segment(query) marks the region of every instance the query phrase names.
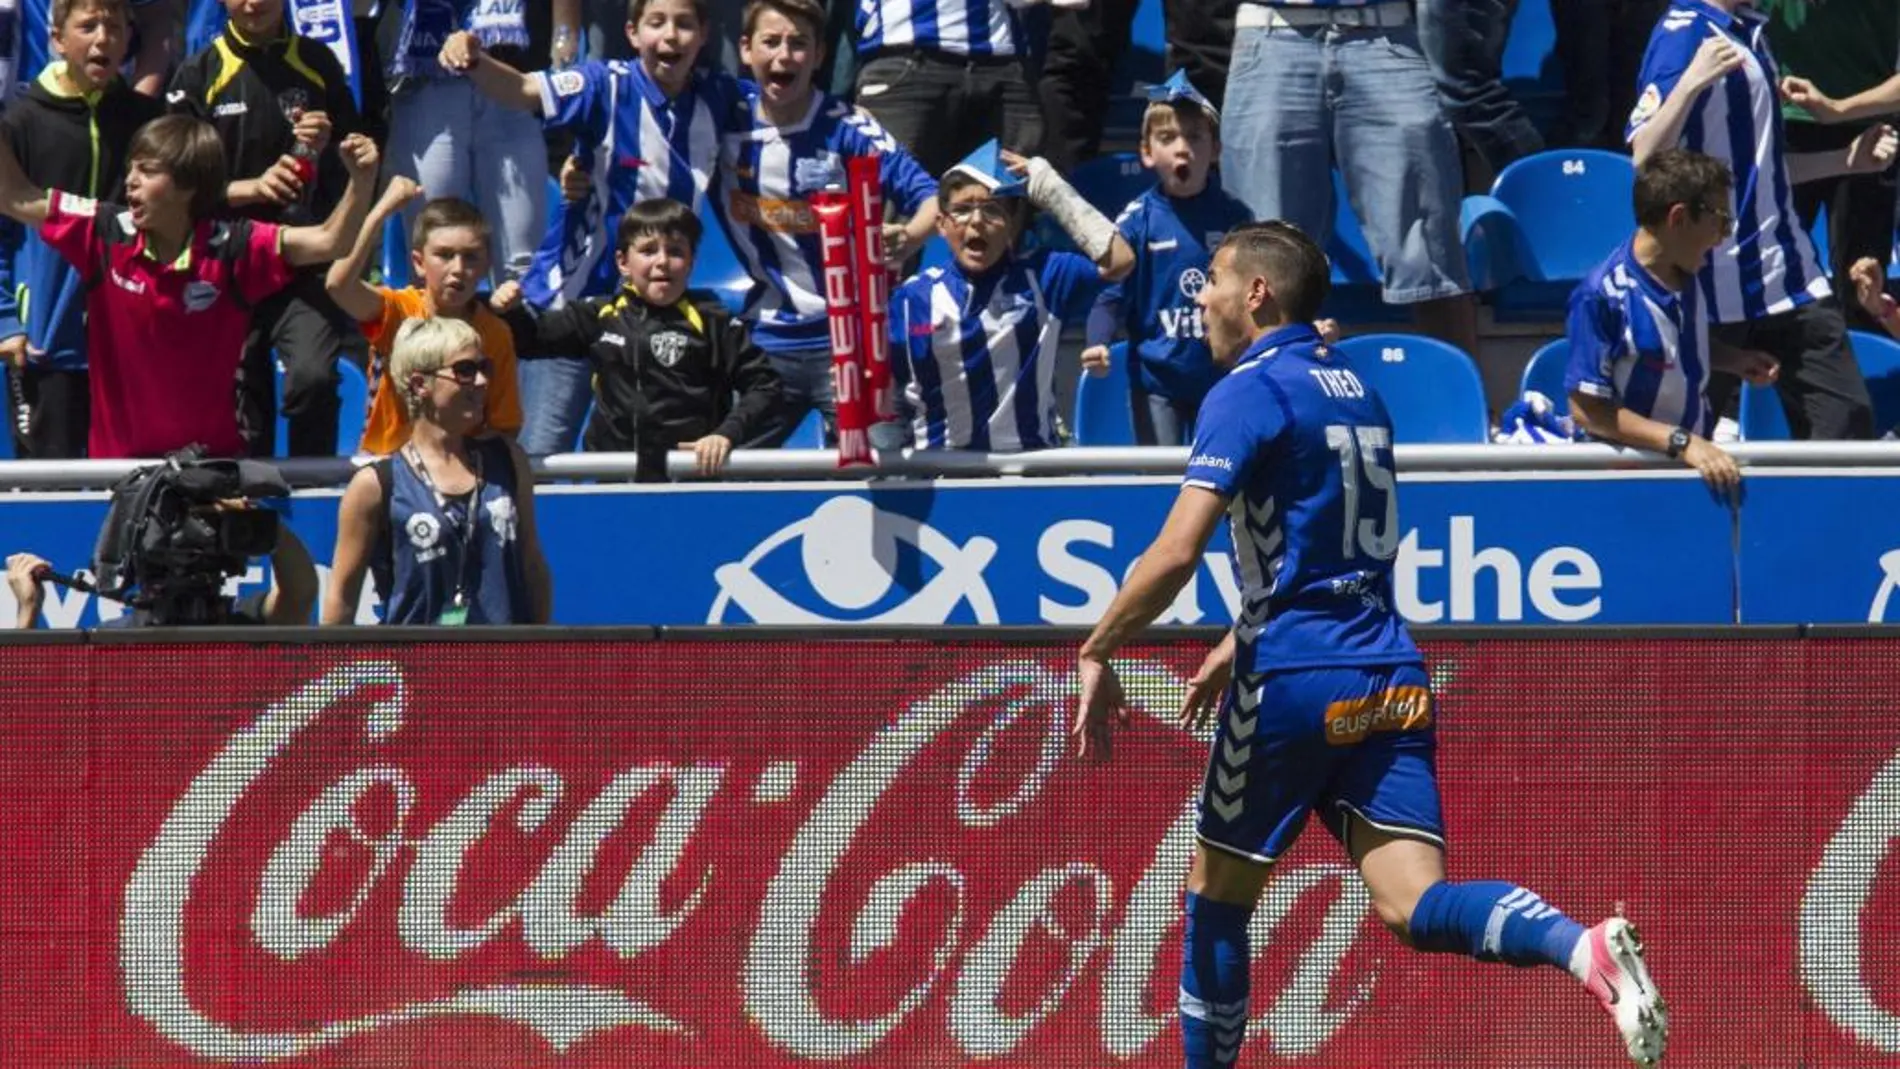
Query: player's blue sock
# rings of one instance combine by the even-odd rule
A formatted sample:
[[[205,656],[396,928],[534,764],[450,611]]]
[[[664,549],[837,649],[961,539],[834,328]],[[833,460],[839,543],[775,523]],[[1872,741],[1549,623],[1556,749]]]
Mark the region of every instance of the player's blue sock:
[[[1441,881],[1422,894],[1408,926],[1413,946],[1427,952],[1463,953],[1482,961],[1501,961],[1518,967],[1545,964],[1568,970],[1572,954],[1586,929],[1528,890],[1505,881],[1480,881],[1457,883]]]
[[[1186,1069],[1226,1069],[1236,1063],[1246,1028],[1250,976],[1248,930],[1253,907],[1222,902],[1187,893],[1183,904],[1186,920],[1179,1008]]]

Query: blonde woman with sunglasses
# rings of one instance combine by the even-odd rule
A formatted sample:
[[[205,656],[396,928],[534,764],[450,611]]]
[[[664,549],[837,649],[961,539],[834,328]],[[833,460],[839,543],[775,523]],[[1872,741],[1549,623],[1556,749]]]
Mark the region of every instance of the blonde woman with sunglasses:
[[[463,320],[438,317],[410,320],[401,326],[392,348],[390,374],[408,408],[411,420],[409,437],[394,454],[355,474],[341,502],[331,581],[324,597],[321,619],[327,625],[354,622],[365,573],[374,573],[387,624],[429,625],[538,624],[549,622],[552,584],[534,524],[533,480],[525,454],[507,438],[480,435],[492,367],[473,328]]]

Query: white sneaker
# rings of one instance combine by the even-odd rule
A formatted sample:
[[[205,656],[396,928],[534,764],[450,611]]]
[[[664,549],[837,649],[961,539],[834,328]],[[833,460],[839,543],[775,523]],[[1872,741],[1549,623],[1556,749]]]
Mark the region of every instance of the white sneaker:
[[[1647,1068],[1657,1066],[1664,1054],[1668,1028],[1666,1005],[1647,971],[1641,942],[1631,922],[1617,915],[1587,930],[1573,955],[1569,970],[1613,1017],[1624,1040],[1628,1054],[1637,1065]]]

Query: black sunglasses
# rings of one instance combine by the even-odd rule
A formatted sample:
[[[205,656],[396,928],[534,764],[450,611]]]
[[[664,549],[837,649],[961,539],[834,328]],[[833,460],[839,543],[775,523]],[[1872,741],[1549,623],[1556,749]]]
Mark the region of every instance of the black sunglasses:
[[[485,357],[459,360],[435,371],[436,376],[447,376],[462,385],[475,385],[479,377],[492,377],[493,369],[492,361]]]

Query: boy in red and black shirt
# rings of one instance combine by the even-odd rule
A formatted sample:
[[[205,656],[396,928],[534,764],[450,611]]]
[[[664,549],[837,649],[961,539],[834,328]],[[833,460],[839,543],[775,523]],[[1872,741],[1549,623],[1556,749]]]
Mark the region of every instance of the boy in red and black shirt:
[[[236,412],[237,373],[254,306],[291,282],[294,267],[331,261],[345,252],[369,205],[379,160],[374,142],[356,134],[339,146],[350,175],[346,195],[322,226],[284,227],[249,220],[229,221],[212,218],[223,208],[226,182],[222,146],[214,128],[186,116],[165,116],[142,127],[129,149],[124,206],[37,188],[25,177],[11,149],[0,142],[0,213],[33,228],[85,278],[92,420],[88,453],[95,458],[157,457],[197,442],[215,456],[244,455]]]

